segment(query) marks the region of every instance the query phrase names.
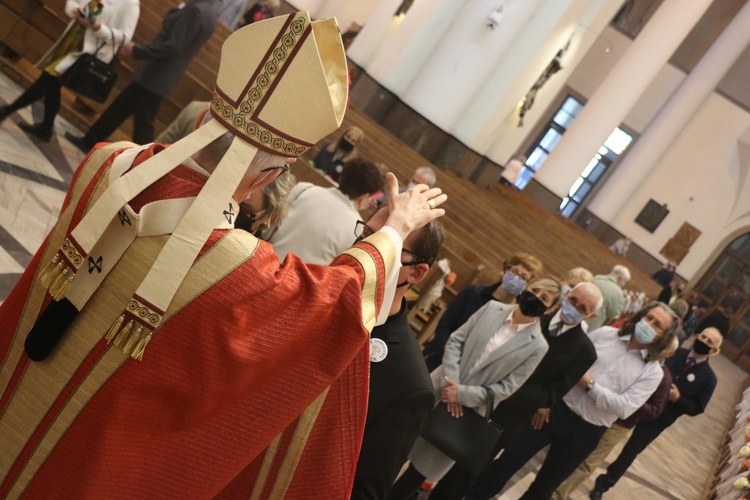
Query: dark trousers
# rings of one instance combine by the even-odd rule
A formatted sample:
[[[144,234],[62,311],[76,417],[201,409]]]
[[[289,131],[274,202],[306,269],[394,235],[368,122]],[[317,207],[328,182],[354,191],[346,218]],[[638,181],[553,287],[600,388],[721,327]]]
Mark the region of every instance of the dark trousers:
[[[660,435],[664,428],[654,425],[648,421],[643,421],[635,426],[632,434],[616,460],[609,465],[605,474],[599,475],[596,480],[595,485],[595,489],[603,493],[612,488],[625,473],[641,451],[642,451],[655,439]]]
[[[162,97],[148,90],[133,82],[122,91],[107,109],[91,127],[88,133],[84,136],[83,140],[86,147],[91,148],[97,143],[104,141],[128,118],[132,115],[134,117],[133,142],[143,145],[154,141],[154,122]]]
[[[538,430],[529,427],[508,447],[500,458],[492,463],[478,479],[466,496],[466,500],[490,499],[500,492],[515,473],[523,467],[533,456],[547,445],[551,445],[546,458],[534,481],[521,499],[528,500],[549,499],[557,488],[583,461],[596,447],[607,427],[592,425],[574,414],[562,401],[552,406],[549,423]]]
[[[415,498],[420,486],[422,485],[426,478],[411,464],[409,466],[402,476],[396,481],[386,497],[386,500],[407,500]]]
[[[531,428],[531,420],[537,409],[502,402],[492,413],[492,420],[500,425],[503,431],[491,456],[494,457],[513,443],[516,437],[528,428]],[[440,480],[430,494],[430,500],[461,500],[468,492],[472,484],[478,478],[456,463]]]
[[[44,115],[41,127],[46,131],[52,132],[54,125],[54,121],[59,111],[61,100],[61,84],[59,78],[51,75],[44,70],[40,77],[29,87],[12,103],[6,109],[7,112],[14,112],[32,104],[40,99],[44,98]]]

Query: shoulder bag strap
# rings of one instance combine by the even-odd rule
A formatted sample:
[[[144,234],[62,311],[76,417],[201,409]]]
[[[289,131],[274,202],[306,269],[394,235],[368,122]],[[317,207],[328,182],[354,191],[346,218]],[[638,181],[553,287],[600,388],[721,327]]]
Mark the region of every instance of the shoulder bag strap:
[[[485,415],[485,420],[490,421],[492,413],[494,409],[494,399],[495,399],[493,391],[487,386],[482,386],[485,391],[487,401]]]

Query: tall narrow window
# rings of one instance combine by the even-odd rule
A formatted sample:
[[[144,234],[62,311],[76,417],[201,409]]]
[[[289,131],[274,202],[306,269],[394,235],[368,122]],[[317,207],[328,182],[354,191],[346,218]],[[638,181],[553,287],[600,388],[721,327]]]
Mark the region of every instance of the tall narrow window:
[[[571,216],[601,178],[604,173],[629,145],[632,141],[632,136],[619,128],[616,128],[595,155],[571,187],[567,196],[563,199],[559,209],[564,216],[569,218]]]
[[[519,189],[523,189],[538,170],[559,141],[563,134],[572,123],[578,115],[583,107],[582,103],[573,97],[568,96],[555,114],[553,118],[540,136],[537,143],[530,149],[527,155],[527,159],[515,183]]]

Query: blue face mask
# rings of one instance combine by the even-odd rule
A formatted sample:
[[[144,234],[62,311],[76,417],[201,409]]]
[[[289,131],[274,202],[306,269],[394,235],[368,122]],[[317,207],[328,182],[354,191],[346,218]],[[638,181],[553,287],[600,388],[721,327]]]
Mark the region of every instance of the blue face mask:
[[[561,298],[564,299],[567,297],[568,292],[572,289],[569,285],[563,283],[561,293]]]
[[[511,271],[507,271],[503,276],[501,285],[507,294],[515,296],[521,293],[525,289],[527,282],[522,278],[516,274]]]
[[[561,304],[560,314],[563,322],[570,325],[579,324],[583,320],[583,316],[579,312],[568,300],[564,300]]]
[[[636,341],[644,345],[652,343],[657,334],[657,332],[644,320],[642,319],[635,325],[635,329],[634,333]]]

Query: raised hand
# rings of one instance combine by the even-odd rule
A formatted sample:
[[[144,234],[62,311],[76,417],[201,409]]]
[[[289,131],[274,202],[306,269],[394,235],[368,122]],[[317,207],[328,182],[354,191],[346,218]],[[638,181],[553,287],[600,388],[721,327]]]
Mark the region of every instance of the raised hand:
[[[438,207],[447,200],[447,196],[438,188],[430,188],[423,184],[419,184],[402,193],[398,193],[398,183],[393,173],[387,173],[386,178],[386,188],[388,192],[388,204],[389,214],[386,224],[396,230],[404,240],[412,231],[445,214],[444,210]]]

